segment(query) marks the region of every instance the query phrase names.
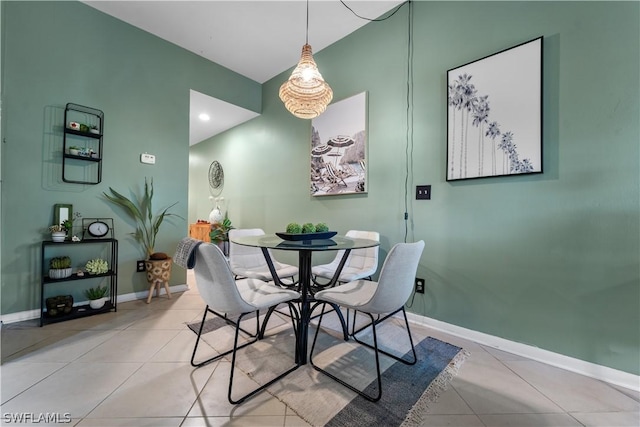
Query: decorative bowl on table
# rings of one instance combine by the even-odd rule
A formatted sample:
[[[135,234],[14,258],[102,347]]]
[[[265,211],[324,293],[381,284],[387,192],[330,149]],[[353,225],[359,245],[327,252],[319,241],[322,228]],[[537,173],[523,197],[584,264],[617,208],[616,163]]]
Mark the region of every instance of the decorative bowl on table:
[[[300,233],[292,233],[276,232],[275,234],[282,239],[288,241],[302,241],[319,240],[323,240],[330,239],[338,233],[335,231],[328,231],[326,232]]]

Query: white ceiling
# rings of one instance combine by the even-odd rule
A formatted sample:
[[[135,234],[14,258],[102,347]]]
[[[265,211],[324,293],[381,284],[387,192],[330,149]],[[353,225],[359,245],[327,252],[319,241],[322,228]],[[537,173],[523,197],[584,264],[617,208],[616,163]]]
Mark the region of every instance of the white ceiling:
[[[276,1],[265,0],[205,1],[168,1],[146,0],[140,1],[106,0],[102,1],[83,1],[88,5],[177,45],[260,83],[264,82],[292,67],[298,62],[302,46],[305,42],[306,22],[306,1],[298,0]],[[315,53],[344,37],[369,22],[357,17],[338,0],[314,0],[309,2],[309,42]],[[190,133],[190,145],[194,144],[254,117],[255,113],[191,90]],[[347,0],[346,4],[356,13],[367,18],[376,18],[400,4],[402,0]],[[202,112],[206,112],[212,119],[208,122],[202,122],[197,117]]]

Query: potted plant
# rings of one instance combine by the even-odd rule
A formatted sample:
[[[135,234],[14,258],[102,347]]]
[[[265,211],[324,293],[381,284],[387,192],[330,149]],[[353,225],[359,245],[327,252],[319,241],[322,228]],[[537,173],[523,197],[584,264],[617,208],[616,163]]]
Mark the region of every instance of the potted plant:
[[[52,279],[61,279],[69,277],[72,274],[71,261],[70,257],[66,256],[59,257],[55,257],[50,260],[49,267],[49,277]]]
[[[221,222],[215,222],[211,224],[211,230],[209,235],[211,242],[218,245],[225,255],[228,255],[228,243],[229,239],[228,234],[230,230],[234,228],[226,212],[225,215]]]
[[[103,274],[107,273],[109,269],[108,264],[105,260],[101,259],[93,259],[88,261],[85,266],[85,270],[90,274],[94,275],[99,274]]]
[[[89,132],[93,134],[97,134],[99,133],[98,126],[96,125],[90,125],[89,128]]]
[[[136,224],[136,230],[131,234],[141,246],[146,256],[145,264],[147,272],[147,279],[152,286],[159,282],[168,283],[170,276],[172,260],[166,253],[156,252],[154,248],[157,235],[163,222],[166,217],[175,216],[183,219],[182,217],[169,211],[177,202],[172,204],[168,207],[163,209],[154,215],[152,205],[154,192],[153,179],[149,180],[145,179],[144,192],[141,198],[130,199],[110,187],[111,194],[103,193],[106,198],[113,203],[122,208],[129,217],[135,220]]]
[[[71,239],[72,234],[74,238],[73,241],[79,241],[79,239],[74,235],[73,234],[73,227],[75,221],[81,217],[81,213],[79,212],[74,212],[72,217],[73,218],[64,220],[61,224],[65,231],[67,239]]]
[[[64,242],[64,241],[66,237],[66,228],[61,224],[57,224],[59,225],[53,225],[48,228],[48,230],[51,234],[51,238],[53,242]]]
[[[98,286],[95,288],[90,288],[85,290],[85,294],[89,300],[89,304],[91,308],[95,309],[99,309],[103,307],[107,299],[106,296],[108,292],[108,288],[105,286]]]
[[[68,149],[69,154],[72,155],[79,155],[81,148],[76,146],[70,146]]]

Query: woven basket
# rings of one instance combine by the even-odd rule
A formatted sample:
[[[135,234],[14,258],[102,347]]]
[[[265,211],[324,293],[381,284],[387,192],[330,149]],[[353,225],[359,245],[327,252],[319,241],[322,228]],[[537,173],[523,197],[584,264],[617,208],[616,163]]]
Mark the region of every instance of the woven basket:
[[[46,299],[47,314],[50,316],[57,316],[61,315],[68,314],[72,311],[73,303],[73,297],[70,295],[62,295],[58,296],[52,297]]]

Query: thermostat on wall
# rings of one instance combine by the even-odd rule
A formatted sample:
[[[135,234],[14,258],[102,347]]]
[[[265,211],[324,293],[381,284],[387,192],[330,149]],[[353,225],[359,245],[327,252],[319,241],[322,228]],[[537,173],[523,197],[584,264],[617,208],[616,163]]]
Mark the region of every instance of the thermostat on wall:
[[[144,153],[140,155],[140,159],[141,163],[151,164],[155,164],[155,155]]]

